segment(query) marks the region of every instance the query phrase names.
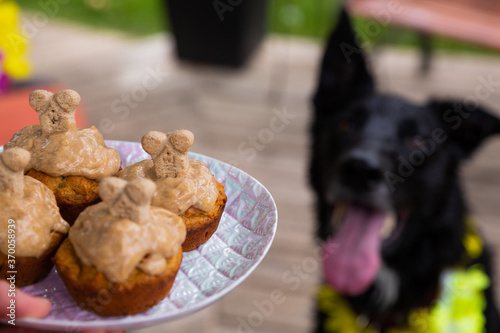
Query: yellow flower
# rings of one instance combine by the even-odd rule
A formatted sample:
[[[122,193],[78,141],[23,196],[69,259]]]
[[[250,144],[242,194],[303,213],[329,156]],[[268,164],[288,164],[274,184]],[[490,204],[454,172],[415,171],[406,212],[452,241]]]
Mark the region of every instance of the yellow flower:
[[[20,80],[25,79],[29,77],[31,73],[31,67],[29,63],[26,59],[22,58],[9,58],[4,61],[4,69],[6,73],[15,79]]]
[[[387,333],[484,333],[485,318],[483,314],[486,304],[484,296],[484,290],[489,287],[490,282],[481,265],[475,265],[465,269],[454,269],[445,273],[442,282],[442,291],[436,305],[432,308],[423,308],[412,311],[408,316],[407,326],[390,328]],[[353,333],[378,333],[365,323],[360,323],[359,317],[351,309],[346,301],[335,290],[328,286],[322,286],[318,295],[318,309],[327,315],[324,328],[326,332]]]
[[[431,314],[431,332],[442,333],[480,333],[484,331],[485,319],[483,313],[486,304],[483,291],[488,287],[490,282],[488,277],[479,265],[475,265],[466,269],[458,270],[454,270],[446,274],[443,281],[443,289],[438,303],[433,310]]]
[[[28,41],[23,35],[18,26],[19,22],[20,12],[19,8],[15,2],[11,1],[4,2],[0,0],[0,52],[2,56],[1,65],[3,62],[3,70],[7,75],[16,80],[26,79],[31,73],[31,67],[26,55],[29,45]]]
[[[0,2],[0,33],[3,33],[15,30],[17,29],[17,26],[19,14],[19,8],[12,0],[7,2]]]
[[[477,232],[477,221],[470,215],[466,220],[466,227],[467,231],[466,232],[463,240],[463,244],[470,258],[474,259],[478,258],[481,254],[483,250],[483,243],[480,237]]]
[[[327,314],[328,318],[326,319],[324,328],[325,332],[354,333],[376,333],[378,332],[365,325],[360,325],[358,318],[359,318],[351,309],[347,303],[335,290],[326,285],[321,287],[318,297],[318,308],[323,312]]]

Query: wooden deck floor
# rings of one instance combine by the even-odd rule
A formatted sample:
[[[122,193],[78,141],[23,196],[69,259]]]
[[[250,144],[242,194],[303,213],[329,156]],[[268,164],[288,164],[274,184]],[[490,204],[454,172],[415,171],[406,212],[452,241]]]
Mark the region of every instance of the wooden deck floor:
[[[81,93],[92,124],[96,125],[107,139],[138,141],[147,130],[169,131],[185,127],[195,133],[195,143],[192,150],[235,164],[261,181],[275,197],[279,212],[279,227],[275,242],[265,260],[245,282],[218,303],[192,316],[160,326],[134,331],[143,333],[162,332],[308,332],[311,326],[313,296],[319,273],[314,264],[313,214],[311,194],[306,181],[306,169],[308,154],[308,127],[310,115],[309,99],[314,86],[317,65],[322,48],[318,43],[307,40],[270,37],[244,70],[232,70],[179,62],[175,59],[171,38],[165,35],[136,39],[109,32],[98,32],[75,26],[51,23],[41,28],[33,38],[32,52],[38,78],[60,83]],[[491,76],[495,82],[500,81],[500,59],[461,56],[441,55],[436,58],[430,76],[422,77],[417,74],[418,55],[410,51],[382,50],[374,55],[373,62],[382,90],[397,93],[417,101],[423,100],[431,95],[466,98],[474,95],[479,78]],[[500,226],[497,222],[500,210],[500,139],[489,143],[463,171],[471,203],[480,219],[487,237],[500,253]],[[254,150],[244,149],[252,146],[251,137],[259,136],[277,114],[290,114],[282,130],[276,131]],[[268,299],[275,288],[284,292],[285,302],[265,311],[259,309],[259,304]],[[500,109],[500,87],[494,86],[491,97],[482,103]],[[257,310],[263,314],[261,323],[258,316],[249,320],[254,326],[243,324]],[[291,275],[295,278],[293,283],[287,279]]]

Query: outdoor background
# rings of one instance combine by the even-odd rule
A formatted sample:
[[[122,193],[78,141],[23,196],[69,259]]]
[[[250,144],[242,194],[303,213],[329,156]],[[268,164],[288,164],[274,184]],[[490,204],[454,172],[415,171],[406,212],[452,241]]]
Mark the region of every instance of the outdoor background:
[[[310,98],[314,90],[325,39],[334,25],[340,0],[268,0],[267,35],[245,65],[239,69],[181,61],[176,57],[174,40],[163,1],[111,0],[18,0],[23,12],[22,23],[31,27],[29,54],[34,73],[25,84],[35,87],[45,84],[74,89],[82,95],[82,104],[89,122],[100,130],[105,139],[137,141],[149,130],[170,131],[185,127],[195,133],[195,141],[192,150],[233,164],[252,175],[268,188],[275,200],[279,211],[278,230],[274,244],[263,262],[245,282],[220,301],[200,312],[180,320],[133,332],[149,333],[156,332],[309,332],[313,324],[314,297],[320,276],[314,233],[314,204],[307,178],[309,151]],[[364,33],[362,37],[368,42],[363,50],[368,56],[381,91],[395,93],[416,102],[422,102],[431,97],[454,97],[460,100],[473,96],[482,79],[490,77],[500,82],[500,59],[495,51],[439,37],[431,39],[435,52],[429,73],[421,74],[418,35],[413,31],[380,25],[376,34]],[[497,222],[500,211],[500,137],[489,142],[462,171],[472,208],[480,221],[486,237],[500,254],[500,227]],[[285,127],[259,146],[251,157],[237,148],[242,144],[248,144],[266,128],[278,111],[292,115]],[[159,73],[157,86],[129,105],[127,112],[119,112],[113,107],[136,90],[151,71]],[[500,114],[500,90],[495,87],[483,104]],[[267,302],[275,289],[284,293],[285,301],[265,311],[258,305]],[[367,19],[355,18],[357,31],[366,32]],[[46,3],[57,4],[48,8]]]

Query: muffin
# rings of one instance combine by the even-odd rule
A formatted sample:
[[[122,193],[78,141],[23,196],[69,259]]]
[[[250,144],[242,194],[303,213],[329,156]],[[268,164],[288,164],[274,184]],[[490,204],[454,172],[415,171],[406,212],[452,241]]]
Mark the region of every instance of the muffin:
[[[15,276],[15,286],[20,287],[32,284],[46,277],[53,267],[51,259],[60,244],[66,236],[69,226],[60,216],[54,195],[48,188],[38,181],[22,174],[25,167],[30,161],[30,152],[19,148],[13,148],[4,151],[0,156],[0,278],[5,279]]]
[[[75,112],[81,97],[73,90],[63,90],[54,94],[44,90],[35,90],[30,94],[29,103],[39,116],[40,123],[25,127],[14,135],[12,139],[5,145],[6,149],[16,147],[22,148],[31,152],[31,158],[26,168],[26,174],[40,181],[52,190],[56,198],[62,216],[71,225],[82,210],[99,201],[98,190],[98,182],[105,177],[116,175],[120,167],[120,161],[119,154],[111,148],[106,147],[103,138],[95,127],[81,129],[76,127],[75,118]]]
[[[172,286],[181,263],[182,257],[181,245],[186,237],[186,229],[180,217],[162,208],[150,206],[150,201],[157,187],[152,181],[145,179],[137,179],[129,182],[115,177],[103,179],[99,185],[99,194],[103,201],[84,210],[69,231],[69,235],[57,252],[53,260],[61,278],[70,294],[80,306],[102,316],[115,316],[135,314],[147,310],[166,297]]]
[[[144,150],[151,155],[152,160],[145,160],[125,168],[118,173],[118,177],[128,180],[139,178],[145,178],[153,180],[157,186],[157,190],[153,197],[151,204],[169,210],[182,217],[186,225],[187,235],[182,247],[184,252],[193,250],[208,240],[216,230],[224,210],[227,199],[223,185],[216,180],[204,163],[188,157],[188,150],[194,142],[194,134],[187,130],[178,130],[170,133],[150,131],[142,138],[141,143]]]

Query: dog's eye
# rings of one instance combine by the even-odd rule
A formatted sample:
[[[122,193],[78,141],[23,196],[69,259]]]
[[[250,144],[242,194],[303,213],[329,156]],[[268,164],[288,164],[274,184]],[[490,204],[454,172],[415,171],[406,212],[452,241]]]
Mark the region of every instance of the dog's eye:
[[[417,134],[418,135],[409,136],[405,138],[405,143],[408,147],[416,149],[420,149],[425,148],[425,147],[427,140],[426,138],[422,136]]]

